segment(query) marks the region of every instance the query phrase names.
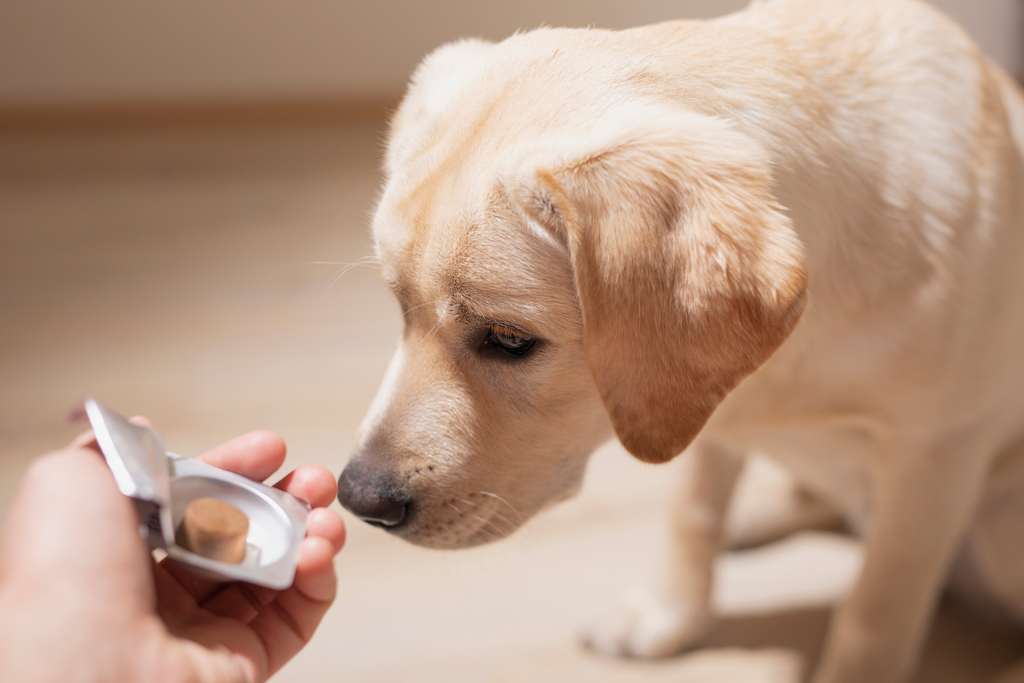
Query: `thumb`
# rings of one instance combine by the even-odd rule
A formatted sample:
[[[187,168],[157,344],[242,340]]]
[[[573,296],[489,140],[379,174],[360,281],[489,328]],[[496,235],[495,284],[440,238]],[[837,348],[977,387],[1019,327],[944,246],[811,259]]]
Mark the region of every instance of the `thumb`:
[[[187,660],[187,667],[193,674],[185,679],[191,683],[260,683],[256,667],[250,660],[223,647],[211,649],[187,640],[181,640],[182,656]]]

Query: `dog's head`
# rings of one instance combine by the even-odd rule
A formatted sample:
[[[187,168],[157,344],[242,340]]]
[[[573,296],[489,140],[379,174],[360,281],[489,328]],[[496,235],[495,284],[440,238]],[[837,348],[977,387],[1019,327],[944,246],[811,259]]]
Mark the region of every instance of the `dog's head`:
[[[339,498],[352,512],[413,542],[434,547],[466,547],[505,536],[546,505],[569,496],[578,488],[590,452],[614,431],[628,451],[645,462],[666,462],[686,448],[727,393],[768,358],[792,330],[802,311],[806,279],[801,247],[788,221],[772,198],[769,164],[755,143],[724,120],[667,105],[631,86],[620,60],[606,66],[559,47],[559,31],[540,31],[493,46],[475,41],[443,48],[422,65],[393,124],[386,163],[387,181],[373,224],[384,277],[402,306],[405,328],[381,388],[362,426],[358,447],[340,479]]]

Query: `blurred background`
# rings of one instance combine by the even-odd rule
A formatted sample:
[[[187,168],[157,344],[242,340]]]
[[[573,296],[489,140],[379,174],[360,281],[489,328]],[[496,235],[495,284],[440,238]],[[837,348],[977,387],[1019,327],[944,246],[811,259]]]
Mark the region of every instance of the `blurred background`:
[[[743,0],[525,0],[515,3],[469,1],[193,0],[159,3],[124,0],[8,0],[0,4],[0,515],[32,456],[63,444],[81,428],[67,424],[67,413],[88,394],[121,412],[152,417],[173,451],[192,456],[240,432],[260,428],[278,430],[291,446],[287,468],[317,462],[339,473],[400,331],[399,312],[372,267],[346,265],[371,253],[367,221],[378,187],[382,127],[419,58],[442,42],[469,35],[497,39],[538,24],[618,28],[682,17],[708,17],[741,8]],[[859,567],[858,544],[839,536],[804,534],[771,547],[723,557],[716,600],[726,618],[705,651],[657,663],[619,662],[592,657],[575,645],[577,628],[614,598],[623,586],[648,576],[655,558],[674,466],[644,467],[611,443],[595,456],[582,494],[497,546],[448,554],[414,548],[349,518],[350,547],[338,558],[341,596],[309,648],[275,678],[295,683],[425,681],[783,681],[815,659],[831,605],[844,593]],[[943,606],[917,681],[980,682],[1024,653],[1020,638]],[[1024,74],[1024,5],[1018,0],[940,0],[940,5],[971,31],[989,54],[1017,76]]]

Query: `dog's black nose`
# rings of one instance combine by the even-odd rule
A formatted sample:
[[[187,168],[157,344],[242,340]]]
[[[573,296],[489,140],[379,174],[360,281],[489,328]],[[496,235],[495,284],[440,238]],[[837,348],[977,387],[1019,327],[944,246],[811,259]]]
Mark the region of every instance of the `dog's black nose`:
[[[398,487],[393,479],[386,474],[370,470],[354,462],[346,467],[339,478],[338,487],[338,500],[347,509],[364,521],[372,525],[390,529],[397,527],[406,519],[410,501],[410,497]]]

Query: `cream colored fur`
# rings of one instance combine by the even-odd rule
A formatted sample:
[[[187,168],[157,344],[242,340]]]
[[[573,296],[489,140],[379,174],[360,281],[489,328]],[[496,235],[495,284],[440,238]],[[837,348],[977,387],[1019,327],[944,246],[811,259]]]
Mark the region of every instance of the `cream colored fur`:
[[[540,29],[494,44],[470,40],[443,47],[424,61],[393,121],[386,160],[387,181],[373,224],[384,275],[402,305],[406,331],[362,430],[357,460],[402,479],[413,497],[410,518],[394,532],[415,543],[453,549],[501,538],[544,507],[574,494],[592,449],[615,434],[638,459],[661,463],[685,450],[687,472],[673,515],[675,532],[659,584],[589,632],[595,650],[638,656],[670,655],[696,643],[712,621],[708,600],[726,509],[745,454],[758,450],[785,464],[803,485],[834,505],[866,539],[866,560],[859,582],[833,619],[816,683],[883,683],[907,680],[950,566],[966,566],[953,587],[1024,616],[1024,124],[1024,103],[1016,86],[945,17],[913,0],[774,0],[710,22],[671,22],[624,31]],[[487,343],[489,330],[534,337],[537,345],[520,360]]]

